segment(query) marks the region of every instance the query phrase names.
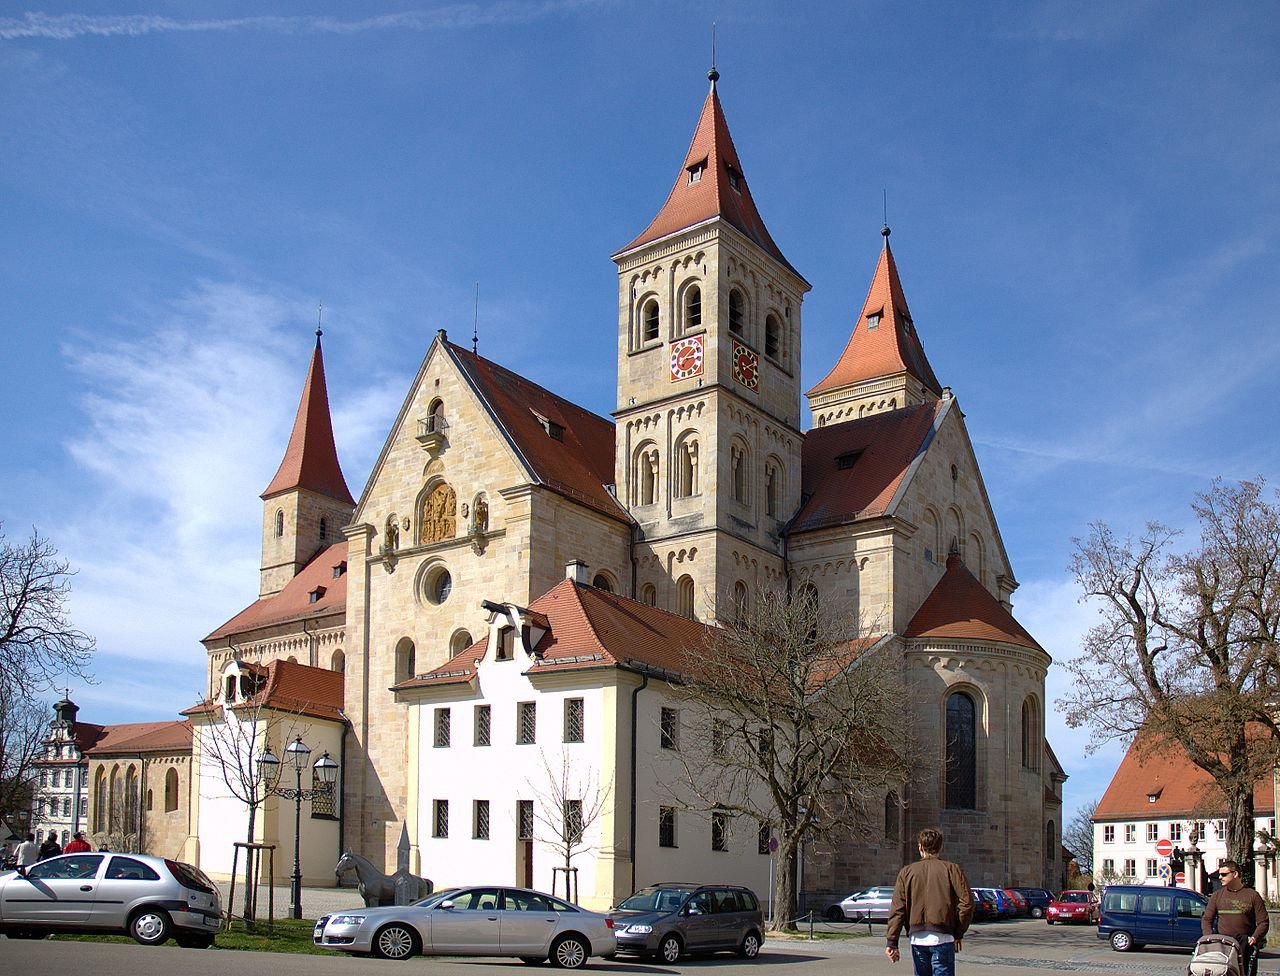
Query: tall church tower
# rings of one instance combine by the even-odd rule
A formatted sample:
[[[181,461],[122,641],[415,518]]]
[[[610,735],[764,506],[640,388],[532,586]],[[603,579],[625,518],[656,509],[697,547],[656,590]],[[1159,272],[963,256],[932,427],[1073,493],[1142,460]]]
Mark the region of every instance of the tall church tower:
[[[711,69],[711,84],[690,146],[666,202],[644,232],[613,256],[619,275],[618,381],[615,476],[619,498],[637,521],[636,598],[704,620],[732,617],[735,601],[747,599],[754,588],[783,573],[780,529],[799,507],[801,303],[810,286],[788,262],[770,236],[757,209],[727,125],[716,88],[718,73]]]
[[[321,330],[317,328],[315,345],[288,446],[277,472],[263,494],[262,557],[260,583],[260,598],[278,593],[322,548],[342,540],[341,529],[349,523],[355,506],[339,465],[331,424],[321,344]]]
[[[938,400],[943,391],[927,359],[909,311],[889,242],[890,228],[883,226],[884,245],[867,297],[842,354],[830,372],[807,393],[815,427]]]

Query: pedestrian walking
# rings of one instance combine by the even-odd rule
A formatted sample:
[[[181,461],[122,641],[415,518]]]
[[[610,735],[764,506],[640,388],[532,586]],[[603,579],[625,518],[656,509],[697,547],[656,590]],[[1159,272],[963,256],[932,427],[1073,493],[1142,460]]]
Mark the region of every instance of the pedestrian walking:
[[[20,868],[35,864],[39,860],[40,846],[36,842],[35,833],[27,833],[26,841],[19,845],[17,856],[17,864]]]
[[[1242,968],[1247,976],[1255,976],[1258,952],[1264,943],[1269,927],[1269,919],[1265,903],[1255,890],[1243,884],[1238,863],[1234,860],[1224,860],[1219,864],[1218,875],[1220,886],[1211,896],[1202,916],[1202,934],[1207,935],[1215,931],[1219,934],[1233,937],[1240,944]]]
[[[915,976],[955,976],[955,953],[961,950],[963,936],[973,918],[974,906],[968,880],[959,865],[940,859],[944,837],[941,830],[926,827],[917,837],[920,860],[902,868],[897,877],[886,930],[886,955],[894,964],[900,960],[899,935],[905,928],[909,935]]]
[[[63,853],[69,854],[76,853],[88,852],[92,850],[90,845],[85,841],[83,832],[77,831],[74,835],[73,839],[64,848]]]
[[[56,831],[50,831],[45,842],[40,845],[38,859],[42,860],[62,854],[62,849],[57,839],[57,835]]]

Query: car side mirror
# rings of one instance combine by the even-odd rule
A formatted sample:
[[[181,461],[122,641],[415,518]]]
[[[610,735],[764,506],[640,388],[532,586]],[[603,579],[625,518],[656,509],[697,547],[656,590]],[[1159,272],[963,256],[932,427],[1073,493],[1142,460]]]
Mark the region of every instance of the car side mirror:
[[[701,908],[695,905],[690,905],[686,910],[686,914],[690,916],[699,915],[703,914]]]
[[[15,870],[17,874],[25,879],[27,876],[27,870],[26,866],[18,865]]]
[[[448,911],[452,911],[454,908],[454,902],[451,900],[445,900],[438,906],[441,910]]]

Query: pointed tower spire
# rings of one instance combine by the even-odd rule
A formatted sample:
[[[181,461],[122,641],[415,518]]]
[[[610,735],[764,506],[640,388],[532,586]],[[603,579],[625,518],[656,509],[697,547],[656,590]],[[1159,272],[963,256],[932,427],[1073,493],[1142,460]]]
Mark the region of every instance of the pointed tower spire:
[[[710,85],[686,158],[665,203],[644,231],[617,253],[614,257],[698,224],[720,217],[733,226],[794,274],[798,274],[774,243],[754,202],[727,125],[717,90],[718,70],[713,66],[708,73]]]
[[[903,407],[939,398],[944,393],[929,363],[911,317],[889,242],[890,229],[887,223],[881,230],[884,244],[868,294],[845,348],[829,373],[808,392],[815,424],[837,419],[851,419],[884,409]],[[849,403],[851,409],[839,412],[835,408]]]
[[[264,500],[285,490],[304,489],[352,505],[353,501],[338,461],[329,408],[321,342],[322,331],[317,327],[315,344],[289,442],[277,472],[261,496]]]

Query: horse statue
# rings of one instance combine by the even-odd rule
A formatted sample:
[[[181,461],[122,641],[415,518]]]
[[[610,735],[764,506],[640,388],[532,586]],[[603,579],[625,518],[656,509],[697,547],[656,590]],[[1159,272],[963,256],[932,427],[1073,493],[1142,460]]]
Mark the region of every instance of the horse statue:
[[[366,907],[410,904],[432,893],[434,889],[433,881],[412,874],[405,868],[400,869],[390,876],[384,874],[371,861],[359,854],[345,850],[335,866],[335,876],[340,882],[344,875],[351,871],[356,871],[359,891]]]

